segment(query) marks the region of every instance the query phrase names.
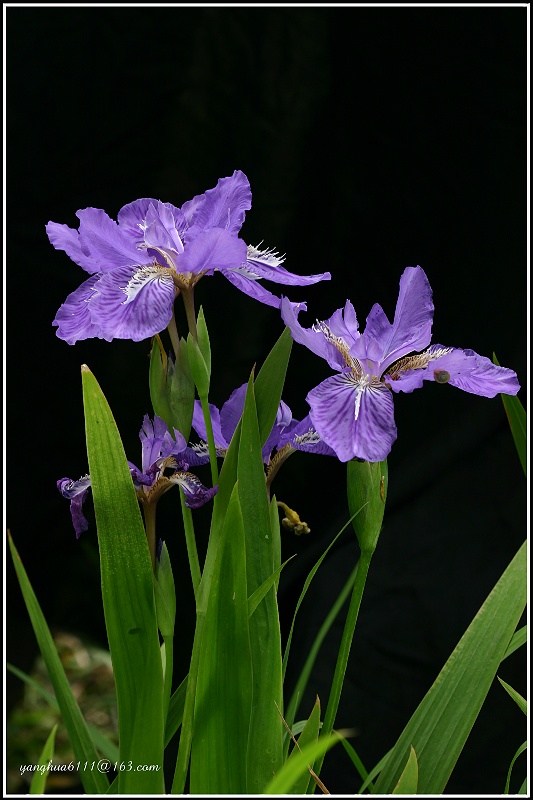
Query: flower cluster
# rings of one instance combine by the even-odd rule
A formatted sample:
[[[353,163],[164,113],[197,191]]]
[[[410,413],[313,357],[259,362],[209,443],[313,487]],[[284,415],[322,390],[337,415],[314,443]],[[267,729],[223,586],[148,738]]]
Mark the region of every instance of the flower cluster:
[[[373,306],[361,333],[353,305],[349,300],[329,318],[304,329],[297,318],[306,305],[275,297],[258,282],[262,278],[284,285],[309,285],[331,277],[328,272],[302,277],[287,271],[276,252],[246,245],[239,234],[251,202],[250,184],[243,172],[235,171],[232,176],[220,179],[215,187],[178,207],[145,197],[121,208],[116,223],[101,209],[89,208],[78,211],[79,231],[51,221],[46,228],[52,245],[63,250],[91,276],[69,296],[56,315],[57,335],[71,344],[90,337],[142,340],[161,332],[172,320],[174,300],[179,293],[188,298],[199,279],[220,272],[236,287],[258,301],[278,308],[294,339],[328,362],[336,373],[308,392],[309,415],[299,422],[283,400],[263,451],[267,489],[284,460],[297,450],[336,456],[342,463],[354,459],[376,462],[386,459],[397,436],[393,403],[393,393],[413,391],[427,381],[452,385],[480,396],[493,397],[499,393],[516,394],[520,387],[515,373],[470,350],[430,343],[434,309],[431,286],[422,267],[407,267],[401,276],[399,295],[392,324],[379,304]],[[192,424],[201,442],[189,445],[177,429],[172,436],[159,416],[151,423],[146,415],[141,433],[142,470],[130,463],[130,471],[140,502],[151,503],[175,484],[182,486],[189,508],[201,506],[217,492],[216,486],[208,490],[188,468],[209,461],[206,429],[201,402],[195,401]],[[224,456],[243,411],[247,384],[236,389],[220,409],[209,406],[217,456]],[[61,494],[71,500],[71,513],[77,536],[88,527],[81,509],[91,483],[89,475],[76,482],[64,477],[57,484]]]

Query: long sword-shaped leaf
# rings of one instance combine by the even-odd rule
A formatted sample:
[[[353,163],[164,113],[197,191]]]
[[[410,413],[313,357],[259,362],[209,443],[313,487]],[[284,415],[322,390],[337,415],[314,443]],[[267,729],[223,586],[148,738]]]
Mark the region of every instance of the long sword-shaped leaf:
[[[39,769],[35,772],[30,785],[30,794],[44,794],[49,770],[49,764],[53,758],[55,745],[55,737],[58,725],[56,724],[49,735],[45,744],[38,762]]]
[[[496,674],[500,662],[508,646],[525,606],[527,597],[527,551],[524,543],[484,603],[394,746],[374,788],[374,794],[388,794],[394,790],[408,756],[410,745],[415,749],[418,760],[418,793],[432,795],[442,794]]]
[[[124,794],[154,794],[163,792],[163,678],[154,597],[152,564],[138,502],[118,430],[107,402],[95,378],[87,367],[82,367],[82,376],[87,448],[99,544],[103,605],[117,693],[120,759],[133,767],[119,772],[118,791]],[[144,764],[151,769],[137,771]]]
[[[527,417],[526,412],[518,397],[502,394],[501,396],[514,440],[516,448],[524,473],[527,474]],[[493,353],[493,362],[499,366],[499,362]]]
[[[278,711],[282,706],[282,668],[280,627],[275,588],[274,584],[259,604],[249,620],[253,675],[253,701],[250,739],[248,745],[248,788],[251,794],[261,793],[273,774],[280,768],[283,762],[283,726]],[[242,419],[238,466],[238,487],[242,510],[246,542],[246,560],[248,595],[252,595],[274,572],[274,553],[270,515],[261,450],[261,444],[253,385],[250,379]]]
[[[8,531],[10,549],[19,582],[35,635],[53,687],[69,737],[76,760],[85,763],[98,762],[98,755],[78,705],[74,697],[48,626],[13,541]],[[95,771],[81,771],[80,777],[87,795],[106,793],[109,783],[106,776]]]
[[[247,783],[246,751],[250,733],[250,721],[252,698],[252,674],[248,619],[244,531],[237,485],[230,500],[212,579],[200,648],[199,667],[197,679],[191,759],[190,788],[192,794],[245,794]]]

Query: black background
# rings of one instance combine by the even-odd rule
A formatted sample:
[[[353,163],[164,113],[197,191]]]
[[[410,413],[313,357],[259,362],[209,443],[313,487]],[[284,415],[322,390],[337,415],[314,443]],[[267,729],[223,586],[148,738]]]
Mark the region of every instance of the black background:
[[[149,343],[85,341],[71,347],[57,338],[51,323],[60,304],[84,280],[84,272],[49,244],[44,229],[49,219],[77,227],[76,209],[92,206],[105,209],[113,218],[124,204],[145,195],[180,205],[239,168],[249,177],[254,200],[241,234],[250,245],[261,241],[287,255],[286,268],[303,275],[331,270],[333,281],[289,290],[268,283],[268,289],[307,302],[306,327],[352,299],[361,324],[376,301],[393,317],[400,275],[407,265],[422,265],[435,292],[434,342],[472,349],[516,370],[523,387],[519,396],[526,403],[526,7],[430,8],[133,7],[113,8],[7,8],[7,522],[50,624],[105,643],[95,525],[76,542],[67,505],[54,486],[58,478],[87,472],[79,365],[86,362],[96,375],[113,409],[130,460],[140,461],[139,427],[149,407],[147,376]],[[501,403],[431,383],[421,391],[394,397],[399,436],[389,457],[390,486],[384,528],[367,585],[337,724],[358,730],[352,742],[369,769],[392,744],[526,534],[525,484]],[[297,453],[276,477],[276,494],[308,521],[313,532],[303,539],[285,533],[283,558],[298,552],[281,579],[280,608],[285,635],[306,573],[347,518],[344,466],[331,459]],[[212,399],[219,406],[264,358],[284,327],[276,310],[254,302],[217,275],[200,283],[195,296],[205,309],[212,340],[214,368]],[[511,757],[525,738],[522,715],[499,685],[493,687],[446,791],[458,793],[502,793]],[[352,534],[346,533],[318,574],[300,613],[288,679],[292,683],[311,640],[358,555]],[[8,660],[27,670],[37,650],[11,566],[7,562]],[[298,419],[306,413],[305,393],[330,373],[327,364],[295,344],[284,397]],[[160,517],[180,586],[189,582],[176,497],[170,494],[160,503]],[[300,713],[308,714],[317,691],[325,705],[339,630],[327,638]],[[322,777],[332,793],[355,792],[359,782],[341,749],[328,756]],[[182,600],[182,638],[176,654],[176,679],[185,675],[193,621],[192,597]],[[519,651],[502,665],[499,675],[525,693],[525,654]],[[205,542],[209,508],[195,512],[200,541]],[[8,704],[18,698],[19,684],[8,682]]]

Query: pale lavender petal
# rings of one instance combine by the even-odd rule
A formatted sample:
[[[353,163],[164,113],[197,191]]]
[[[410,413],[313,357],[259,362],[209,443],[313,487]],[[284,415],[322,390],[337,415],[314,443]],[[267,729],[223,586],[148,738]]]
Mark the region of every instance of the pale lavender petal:
[[[57,487],[63,497],[70,499],[70,511],[74,529],[77,538],[88,529],[88,522],[83,513],[82,508],[91,484],[90,476],[86,475],[77,481],[74,481],[68,478],[64,478],[57,481]]]
[[[383,379],[386,385],[395,393],[402,392],[409,393],[414,390],[422,387],[424,380],[428,380],[427,369],[411,369],[401,373],[398,378],[392,379],[389,375],[385,375]]]
[[[94,337],[105,338],[100,325],[93,321],[90,311],[90,303],[94,295],[95,288],[101,276],[97,274],[90,277],[73,292],[67,298],[58,310],[52,325],[58,326],[57,336],[72,345],[81,340]]]
[[[198,196],[183,205],[181,210],[190,222],[190,229],[185,235],[187,242],[196,236],[200,231],[215,228],[220,228],[234,234],[239,232],[245,219],[245,212],[251,208],[251,191],[248,179],[241,171],[234,171],[232,176],[220,179],[215,187]]]
[[[197,508],[202,506],[208,502],[218,491],[218,486],[210,488],[206,488],[194,474],[187,472],[175,472],[169,479],[171,483],[179,484],[184,492],[186,506],[190,508]]]
[[[328,322],[318,323],[312,328],[303,328],[300,324],[297,317],[298,311],[294,309],[293,304],[289,302],[287,298],[283,297],[281,303],[281,315],[285,324],[291,331],[292,336],[295,341],[305,346],[317,355],[325,359],[333,369],[342,370],[346,368],[346,363],[339,349],[331,342],[331,338],[328,333]],[[342,309],[338,309],[331,319],[342,319]]]
[[[517,376],[513,370],[496,365],[488,358],[480,355],[470,349],[446,348],[452,351],[431,361],[425,371],[425,379],[434,381],[438,383],[448,383],[470,393],[490,398],[494,397],[498,394],[516,395],[520,388]],[[433,345],[428,352],[436,352],[440,349],[446,349],[439,345]]]
[[[241,417],[243,412],[247,388],[246,383],[241,386],[232,392],[231,396],[222,406],[220,413],[221,430],[226,442],[230,443],[238,423]]]
[[[341,461],[346,462],[356,457],[373,462],[384,460],[388,455],[397,435],[394,415],[392,395],[383,385],[361,388],[349,375],[336,375],[325,380],[306,396],[311,408],[310,415],[313,425],[321,437],[335,452]]]
[[[49,222],[46,226],[46,232],[51,243],[56,249],[64,251],[72,260],[86,271],[90,273],[97,271],[97,267],[89,254],[83,251],[78,231],[64,224]]]
[[[238,267],[246,260],[246,243],[234,235],[224,230],[216,228],[216,229],[200,232],[195,239],[187,244],[184,253],[175,258],[176,269],[178,273],[184,274],[189,273],[196,274],[202,272],[211,274],[217,269],[223,271]]]
[[[156,205],[150,204],[145,217],[144,243],[147,247],[157,249],[165,249],[177,253],[182,253],[184,249],[182,241],[176,228],[172,210],[159,201]]]
[[[89,254],[95,265],[95,271],[105,273],[117,268],[137,264],[147,264],[151,262],[151,258],[146,251],[137,249],[134,240],[123,231],[102,209],[88,208],[75,212],[80,220],[80,240],[83,251]]]
[[[383,374],[393,362],[410,353],[423,351],[430,343],[434,307],[432,300],[432,291],[427,277],[420,266],[405,268],[400,280],[400,289],[393,324],[390,324],[381,306],[375,305],[368,316],[364,336],[368,347],[372,347],[371,340],[375,340],[377,344],[373,346],[371,358],[379,363],[379,375]]]
[[[257,300],[262,303],[275,308],[279,308],[281,300],[266,289],[256,280],[251,279],[243,274],[238,270],[224,270],[222,273],[227,280],[241,291],[250,297]],[[289,303],[291,307],[294,305]]]
[[[183,214],[180,209],[168,202],[164,203],[152,198],[142,198],[124,206],[118,213],[118,220],[120,228],[131,237],[137,246],[144,244],[144,234],[142,228],[146,219],[147,213],[150,205],[157,209],[162,206],[172,215],[172,224],[181,236],[187,227],[187,223]],[[166,211],[161,214],[166,214]]]
[[[246,265],[258,277],[266,279],[279,284],[290,285],[310,285],[323,280],[330,280],[332,275],[328,272],[314,275],[304,276],[298,275],[290,272],[281,265],[284,259],[276,254],[274,251],[268,250],[261,251],[256,247],[248,246]]]
[[[102,276],[98,284],[96,293],[91,301],[91,314],[93,321],[101,326],[105,338],[110,340],[114,338],[141,341],[154,335],[165,329],[170,321],[176,292],[170,270],[164,267],[154,266],[145,267],[125,267],[114,270]]]
[[[182,454],[186,447],[186,441],[182,435],[178,430],[174,429],[175,438],[172,437],[164,420],[155,414],[153,424],[148,415],[144,415],[143,422],[139,435],[142,446],[142,469],[145,474],[149,473],[149,470],[161,460],[170,456],[176,456]]]

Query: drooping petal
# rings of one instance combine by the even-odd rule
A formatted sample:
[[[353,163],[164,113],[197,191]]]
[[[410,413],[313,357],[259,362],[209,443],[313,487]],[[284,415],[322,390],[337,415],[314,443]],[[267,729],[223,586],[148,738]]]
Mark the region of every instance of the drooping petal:
[[[50,221],[46,226],[46,232],[51,243],[56,249],[65,251],[72,260],[86,271],[90,273],[97,271],[94,261],[87,253],[83,251],[78,231],[64,224],[56,223]]]
[[[194,240],[188,243],[183,254],[175,258],[176,269],[179,274],[193,273],[191,274],[206,273],[212,274],[215,269],[223,271],[238,267],[246,260],[246,245],[244,241],[224,230],[218,228],[207,231],[200,231]]]
[[[271,250],[260,250],[256,247],[248,246],[246,263],[248,268],[259,277],[279,284],[290,285],[310,285],[323,280],[330,280],[332,275],[328,272],[313,275],[303,276],[292,273],[282,266],[284,259]]]
[[[280,308],[281,299],[270,292],[266,289],[256,280],[246,277],[244,271],[238,270],[224,270],[222,273],[227,280],[241,291],[250,297],[266,305],[276,308]]]
[[[171,319],[175,293],[171,271],[165,267],[155,266],[129,266],[114,270],[102,276],[97,287],[97,291],[91,301],[91,316],[94,323],[101,326],[104,336],[109,341],[114,338],[141,341],[154,335],[165,329]]]
[[[434,307],[432,299],[432,291],[427,277],[420,266],[405,268],[400,280],[400,290],[392,326],[380,305],[374,305],[367,319],[366,327],[363,335],[367,346],[372,348],[372,354],[368,356],[377,362],[378,376],[384,373],[390,364],[407,354],[424,350],[430,343]]]
[[[333,342],[329,332],[328,322],[318,323],[311,328],[303,328],[300,324],[297,317],[298,311],[294,309],[293,304],[289,302],[287,298],[283,297],[281,303],[281,315],[285,324],[290,330],[294,340],[305,346],[317,355],[325,359],[333,369],[342,370],[346,368],[346,362],[341,351]],[[337,320],[339,316],[342,320],[342,309],[338,309],[332,317]]]
[[[190,508],[199,508],[208,502],[218,491],[218,486],[210,488],[205,487],[195,475],[189,472],[185,472],[177,471],[167,479],[172,483],[178,484],[182,489],[184,493],[186,506]]]
[[[241,171],[237,170],[231,176],[219,179],[215,188],[206,191],[203,195],[197,196],[183,205],[181,209],[190,224],[189,230],[185,235],[186,241],[190,241],[197,236],[200,231],[215,228],[220,228],[234,234],[239,233],[245,218],[245,212],[251,208],[251,191],[248,179]]]
[[[58,310],[52,325],[58,327],[55,335],[72,345],[81,340],[94,337],[105,338],[100,325],[93,320],[90,310],[90,303],[95,293],[95,288],[101,276],[96,274],[87,279],[80,287],[70,294]]]
[[[88,208],[75,212],[80,220],[79,234],[82,250],[88,253],[94,264],[94,271],[106,273],[120,267],[128,266],[134,264],[147,264],[151,263],[151,258],[146,251],[137,249],[134,240],[123,231],[102,209]]]
[[[432,345],[428,352],[436,352],[440,349],[446,349],[451,351],[431,361],[425,371],[424,378],[439,383],[448,383],[470,393],[490,398],[495,397],[498,393],[516,395],[520,388],[517,376],[513,370],[496,365],[488,358],[480,355],[470,349],[444,348],[440,345]]]
[[[397,435],[394,415],[392,394],[382,385],[360,387],[351,375],[336,375],[325,380],[307,395],[307,401],[311,407],[310,415],[313,425],[321,437],[335,452],[340,460],[345,462],[355,457],[374,462],[384,460],[387,456]]]
[[[77,481],[74,481],[69,478],[63,478],[57,481],[57,487],[63,497],[70,499],[70,512],[77,539],[89,527],[88,522],[83,513],[82,508],[91,484],[90,476],[86,475]]]

